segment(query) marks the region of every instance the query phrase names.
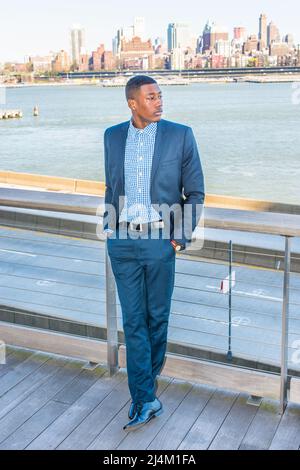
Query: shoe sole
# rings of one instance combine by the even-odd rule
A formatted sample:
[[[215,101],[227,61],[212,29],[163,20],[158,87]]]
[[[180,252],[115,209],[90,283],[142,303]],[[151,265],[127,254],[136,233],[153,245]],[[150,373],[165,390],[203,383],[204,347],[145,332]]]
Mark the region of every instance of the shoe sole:
[[[139,429],[149,422],[154,418],[162,414],[163,412],[163,408],[160,408],[160,409],[151,415],[148,420],[143,423],[140,424],[133,427],[130,426],[127,428],[124,427],[123,429],[128,432],[131,431],[133,431]]]

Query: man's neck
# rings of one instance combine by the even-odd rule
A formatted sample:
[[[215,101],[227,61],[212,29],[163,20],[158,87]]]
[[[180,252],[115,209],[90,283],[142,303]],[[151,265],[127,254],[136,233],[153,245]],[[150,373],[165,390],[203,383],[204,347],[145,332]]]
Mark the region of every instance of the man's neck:
[[[131,118],[132,125],[136,128],[139,129],[143,129],[149,125],[151,124],[151,122],[140,120],[134,120],[134,118]]]

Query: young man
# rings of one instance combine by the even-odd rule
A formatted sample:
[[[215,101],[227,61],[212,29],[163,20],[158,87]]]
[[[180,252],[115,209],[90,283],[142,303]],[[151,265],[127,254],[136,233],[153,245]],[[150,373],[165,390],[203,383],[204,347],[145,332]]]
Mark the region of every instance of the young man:
[[[202,170],[196,143],[191,128],[186,126],[161,119],[163,109],[161,89],[152,77],[139,75],[130,79],[126,86],[126,97],[132,116],[130,120],[107,129],[104,136],[106,185],[105,199],[104,230],[107,234],[107,246],[121,304],[125,337],[128,380],[132,401],[128,414],[131,421],[123,428],[128,431],[141,427],[162,412],[162,404],[156,396],[157,383],[156,378],[163,368],[167,342],[167,332],[171,302],[174,285],[176,252],[185,249],[199,220],[205,196]]]

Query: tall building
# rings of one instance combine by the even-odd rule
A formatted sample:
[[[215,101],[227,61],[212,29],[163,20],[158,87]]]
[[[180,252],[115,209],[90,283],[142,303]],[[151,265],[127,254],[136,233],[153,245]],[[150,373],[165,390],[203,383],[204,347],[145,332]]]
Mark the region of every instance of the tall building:
[[[70,60],[69,56],[67,52],[63,50],[61,50],[61,51],[57,53],[52,63],[52,68],[53,72],[68,72],[70,69]]]
[[[245,27],[235,27],[234,30],[234,40],[241,43],[246,41],[247,37],[247,32]]]
[[[134,37],[140,37],[141,41],[145,41],[145,17],[134,17],[134,24],[130,26],[122,27],[117,30],[117,35],[113,38],[112,49],[113,55],[120,57],[121,49],[121,44],[123,40],[128,41],[132,41]]]
[[[101,71],[101,70],[103,67],[103,55],[105,51],[105,49],[104,44],[100,44],[96,51],[93,51],[92,54],[91,67],[93,71]]]
[[[114,70],[116,67],[116,59],[113,55],[112,51],[104,51],[103,56],[103,66],[104,70]]]
[[[225,40],[220,39],[216,41],[215,46],[216,54],[224,57],[229,58],[231,55],[231,43],[229,40],[225,41]]]
[[[184,50],[189,47],[191,42],[189,26],[183,23],[169,23],[167,32],[168,42],[168,51],[170,52],[174,49],[180,48]]]
[[[39,73],[51,72],[52,70],[52,61],[54,60],[54,56],[53,55],[49,55],[47,56],[30,56],[29,59],[29,63],[31,64],[33,73],[34,72]]]
[[[74,25],[72,29],[71,30],[71,56],[72,64],[73,66],[78,67],[80,63],[80,55],[85,53],[85,31],[78,25]]]
[[[267,29],[267,44],[268,48],[273,42],[280,42],[280,35],[278,27],[271,21],[268,26]]]
[[[130,68],[134,69],[141,68],[143,69],[152,68],[154,51],[152,45],[151,40],[145,41],[144,42],[138,37],[133,37],[133,40],[127,41],[124,37],[121,41],[120,55],[118,57],[119,61],[119,65],[123,68]]]
[[[145,38],[145,18],[143,17],[135,17],[134,19],[133,32],[133,36],[135,36],[140,37],[143,41]]]
[[[288,54],[289,52],[289,47],[287,43],[283,43],[279,42],[280,43],[272,43],[270,47],[270,55],[273,56],[284,56]]]
[[[213,23],[211,30],[211,40],[212,48],[216,49],[215,48],[216,46],[216,42],[221,40],[224,41],[228,41],[229,39],[229,34],[226,28],[215,23]]]
[[[289,47],[293,48],[295,43],[294,40],[294,39],[293,35],[289,33],[290,34],[286,34],[284,38],[284,42],[288,44],[289,46]]]
[[[208,20],[204,28],[202,38],[202,52],[204,53],[206,51],[211,49],[211,33],[212,23]]]
[[[132,25],[130,26],[129,26],[121,28],[121,33],[122,37],[129,41],[134,37],[134,26]]]
[[[179,47],[180,48],[173,48],[172,50],[170,60],[171,58],[171,69],[174,70],[180,70],[184,69],[184,53],[183,49]]]
[[[225,27],[219,25],[213,22],[207,21],[207,22],[204,29],[202,39],[202,52],[205,53],[206,51],[210,51],[214,50],[216,46],[216,42],[220,40],[227,41],[229,40],[229,34]]]
[[[258,49],[258,39],[256,35],[250,35],[247,40],[244,44],[243,49],[243,54],[248,54],[254,52],[256,52]]]
[[[267,17],[265,14],[261,14],[259,20],[259,34],[260,48],[261,50],[267,47]]]

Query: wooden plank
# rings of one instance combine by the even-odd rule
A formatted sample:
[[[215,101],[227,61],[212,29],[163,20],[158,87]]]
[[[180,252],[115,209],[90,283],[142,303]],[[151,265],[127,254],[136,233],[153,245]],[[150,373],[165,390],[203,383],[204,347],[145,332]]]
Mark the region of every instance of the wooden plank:
[[[290,394],[289,401],[293,403],[297,403],[300,404],[300,379],[295,377],[292,377],[291,379],[290,390]]]
[[[299,405],[289,405],[286,410],[277,429],[277,430],[270,446],[270,450],[298,450],[300,443],[300,409]]]
[[[128,435],[124,432],[123,427],[128,421],[128,410],[131,402],[131,398],[119,412],[111,421],[101,432],[88,447],[88,450],[102,450],[115,449],[124,439]],[[160,397],[162,393],[168,386],[171,380],[169,379],[158,378],[158,385],[157,396]]]
[[[46,450],[56,449],[72,432],[98,405],[111,391],[120,381],[124,380],[124,375],[120,373],[117,374],[110,379],[106,372],[105,375],[98,377],[98,380],[75,402],[51,425],[34,440],[30,444],[26,449],[33,450]],[[97,426],[98,422],[94,424]]]
[[[257,408],[246,403],[249,396],[244,394],[239,396],[227,416],[221,427],[210,445],[209,449],[214,450],[236,450],[238,449],[247,430],[257,412]]]
[[[280,377],[273,374],[264,373],[252,370],[243,369],[219,364],[211,363],[195,359],[186,358],[170,354],[167,354],[166,362],[162,374],[171,377],[179,378],[187,381],[200,383],[217,387],[230,389],[235,391],[247,393],[251,395],[279,399],[280,389]],[[124,346],[119,347],[119,363],[121,367],[126,367],[126,350]]]
[[[12,352],[7,356],[6,360],[6,364],[0,365],[0,377],[2,377],[6,374],[11,371],[22,362],[34,354],[34,351],[18,350],[16,348],[16,350]],[[1,395],[1,391],[0,389],[0,393]]]
[[[140,428],[138,432],[131,432],[127,433],[124,431],[127,435],[117,447],[118,450],[123,450],[127,449],[134,450],[146,449],[151,443],[158,433],[167,422],[170,417],[178,407],[189,392],[193,385],[175,380],[174,379],[160,397],[164,410],[163,414],[152,420],[144,427]]]
[[[129,395],[126,377],[124,375],[123,379],[105,398],[73,431],[57,448],[59,450],[70,450],[74,449],[78,450],[82,450],[86,449],[115,416],[128,401]]]
[[[106,342],[98,340],[63,334],[45,330],[40,330],[32,328],[0,322],[0,337],[8,344],[17,346],[26,347],[50,353],[59,354],[84,360],[97,363],[106,364],[107,360],[107,347]]]
[[[80,374],[72,381],[65,386],[55,397],[29,419],[4,441],[0,444],[0,448],[5,449],[24,449],[53,422],[93,384],[98,379],[99,375],[105,373],[104,369],[100,369],[96,374],[95,371],[81,370]]]
[[[54,401],[50,401],[40,410],[36,413],[27,421],[22,425],[6,439],[0,443],[0,450],[21,450],[25,449],[28,444],[47,427],[51,423],[63,413],[68,406],[68,405],[63,403]]]
[[[34,353],[34,354],[30,356],[24,361],[20,363],[12,370],[11,370],[2,377],[0,377],[0,396],[4,395],[7,391],[23,380],[41,366],[45,362],[49,359],[46,355],[43,355],[38,353]]]
[[[148,447],[148,449],[155,450],[162,450],[177,449],[186,435],[189,431],[198,417],[201,413],[214,392],[213,388],[206,386],[194,385],[190,391],[185,397],[178,407],[170,417],[166,423],[158,433]]]
[[[237,397],[236,393],[217,390],[209,401],[207,405],[183,440],[178,449],[180,450],[185,449],[191,450],[196,449],[203,450],[207,449],[217,433],[230,410]]]
[[[101,377],[106,373],[106,368],[98,367],[93,370],[83,369],[77,377],[71,382],[64,387],[52,400],[70,405],[74,403],[78,399]]]
[[[244,450],[266,450],[270,448],[271,443],[281,419],[281,415],[279,413],[280,406],[278,402],[271,400],[264,399],[259,408],[240,445],[239,449]]]
[[[0,398],[0,419],[6,415],[10,411],[29,396],[39,387],[52,376],[56,373],[59,367],[63,367],[67,361],[65,358],[51,358],[42,365],[42,366],[29,376],[28,376],[23,380],[16,385]]]
[[[58,369],[57,373],[45,382],[28,397],[7,414],[0,420],[0,443],[3,441],[20,426],[32,416],[51,399],[69,382],[78,375],[83,365],[70,360],[68,361],[64,367]]]

